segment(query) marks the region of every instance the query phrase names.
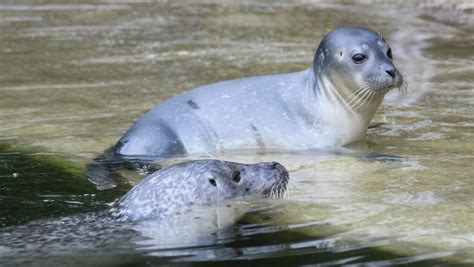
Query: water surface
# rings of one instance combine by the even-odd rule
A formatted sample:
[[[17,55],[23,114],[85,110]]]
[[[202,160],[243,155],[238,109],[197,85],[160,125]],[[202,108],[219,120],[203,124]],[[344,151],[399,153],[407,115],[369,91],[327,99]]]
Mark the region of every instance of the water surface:
[[[360,5],[321,3],[314,1],[273,2],[261,1],[238,2],[224,1],[90,1],[52,1],[45,3],[30,1],[3,1],[0,8],[0,226],[6,227],[41,218],[57,217],[103,209],[129,189],[127,184],[109,191],[98,191],[83,177],[84,165],[117,141],[136,119],[156,104],[193,87],[217,81],[248,76],[297,71],[309,67],[316,47],[323,35],[338,26],[364,26],[381,32],[391,45],[396,63],[409,85],[409,93],[401,99],[396,91],[389,95],[373,121],[386,123],[368,131],[366,139],[348,147],[361,153],[352,155],[325,151],[249,153],[215,154],[209,156],[243,162],[279,161],[289,169],[291,178],[288,199],[248,213],[237,223],[235,236],[201,248],[212,253],[213,257],[196,257],[188,261],[229,261],[235,265],[252,258],[258,264],[355,263],[474,263],[474,185],[473,180],[474,122],[473,118],[474,96],[474,62],[472,6],[466,3],[422,8],[411,5]],[[158,256],[138,250],[131,252],[131,263],[163,262]],[[366,159],[365,152],[401,157],[396,161]]]

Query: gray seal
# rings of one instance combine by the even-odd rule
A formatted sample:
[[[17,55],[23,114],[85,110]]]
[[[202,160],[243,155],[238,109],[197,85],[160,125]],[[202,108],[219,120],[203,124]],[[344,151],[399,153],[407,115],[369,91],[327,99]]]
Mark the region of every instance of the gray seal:
[[[311,67],[303,71],[292,73],[252,77],[220,82],[200,87],[184,93],[162,103],[151,110],[136,122],[121,138],[115,146],[115,153],[123,158],[154,158],[186,155],[237,149],[257,149],[265,151],[271,149],[303,150],[346,145],[363,137],[374,114],[389,90],[402,87],[403,79],[393,62],[391,49],[387,43],[379,34],[364,28],[340,28],[331,32],[324,37],[317,50]]]
[[[118,219],[135,221],[167,217],[185,207],[193,205],[203,205],[222,202],[230,199],[245,198],[280,197],[285,192],[288,179],[288,172],[281,164],[274,162],[267,162],[255,164],[244,164],[215,160],[198,160],[178,164],[155,172],[145,178],[122,198],[115,206],[110,209],[112,216]]]

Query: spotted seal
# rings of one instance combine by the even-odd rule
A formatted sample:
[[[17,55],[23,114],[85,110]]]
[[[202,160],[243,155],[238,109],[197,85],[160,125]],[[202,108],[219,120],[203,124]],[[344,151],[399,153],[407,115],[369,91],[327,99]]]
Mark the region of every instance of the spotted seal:
[[[157,158],[236,149],[279,149],[302,150],[345,145],[360,139],[364,136],[371,120],[387,92],[393,88],[402,87],[403,77],[394,65],[390,45],[378,34],[365,28],[339,28],[326,35],[319,45],[310,68],[300,72],[245,78],[215,83],[197,88],[165,101],[148,112],[133,125],[120,139],[114,147],[115,155],[125,158]]]
[[[183,254],[188,257],[192,254],[201,255],[209,252],[199,248],[193,251],[191,247],[216,245],[220,239],[235,238],[232,226],[242,214],[234,212],[242,201],[232,201],[238,199],[244,199],[243,204],[252,199],[271,197],[281,197],[285,192],[289,177],[284,167],[278,163],[272,162],[253,164],[243,164],[214,160],[198,160],[177,164],[155,172],[145,178],[111,207],[104,211],[36,221],[24,225],[8,227],[0,229],[0,265],[23,266],[76,266],[80,262],[92,261],[85,265],[110,266],[119,265],[131,260],[141,253],[148,255],[149,251],[160,256],[177,256]],[[177,247],[188,247],[184,250],[168,250]],[[205,254],[206,259],[211,255]]]
[[[288,172],[281,164],[274,162],[267,162],[255,164],[244,164],[215,160],[199,160],[181,163],[158,171],[146,177],[130,191],[109,211],[113,217],[124,220],[130,220],[134,221],[167,217],[176,212],[181,208],[193,205],[201,205],[219,203],[225,200],[237,198],[249,198],[277,196],[281,196],[286,189],[286,185],[288,181]]]

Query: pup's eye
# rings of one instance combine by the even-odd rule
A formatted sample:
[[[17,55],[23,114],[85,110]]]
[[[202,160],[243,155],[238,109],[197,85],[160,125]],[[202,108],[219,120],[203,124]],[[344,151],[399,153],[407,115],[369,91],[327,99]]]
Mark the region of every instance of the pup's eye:
[[[352,58],[353,62],[357,64],[359,64],[363,62],[367,57],[365,55],[361,54],[355,54]]]
[[[388,58],[393,59],[391,48],[389,48],[387,52],[387,56]]]
[[[241,179],[241,172],[237,171],[234,171],[231,176],[232,181],[236,183],[239,183]]]
[[[213,179],[209,179],[210,184],[213,186],[217,186],[217,184],[215,180]]]

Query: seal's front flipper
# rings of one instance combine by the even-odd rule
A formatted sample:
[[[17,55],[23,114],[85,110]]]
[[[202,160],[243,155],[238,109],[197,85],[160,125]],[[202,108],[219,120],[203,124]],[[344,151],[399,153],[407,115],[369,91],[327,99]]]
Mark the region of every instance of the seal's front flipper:
[[[95,162],[89,163],[86,167],[86,175],[89,181],[90,181],[96,185],[97,189],[101,190],[110,189],[116,187],[118,184],[117,180],[117,176],[115,172],[115,168],[107,163],[94,161]]]
[[[119,185],[119,179],[124,177],[119,174],[120,169],[124,168],[138,173],[144,175],[150,174],[162,168],[160,164],[154,162],[152,157],[124,157],[115,153],[117,147],[113,146],[106,150],[86,166],[86,172],[85,174],[89,181],[95,184],[99,190],[103,190],[110,189]]]
[[[118,186],[118,181],[116,172],[115,172],[118,167],[123,164],[122,160],[118,160],[115,158],[114,147],[111,147],[103,152],[103,153],[94,159],[93,161],[86,165],[86,172],[85,174],[89,181],[95,184],[98,189],[101,190],[109,189]]]

